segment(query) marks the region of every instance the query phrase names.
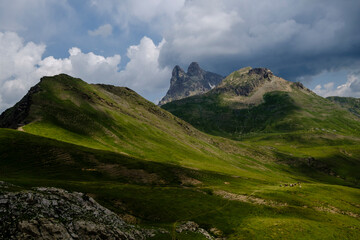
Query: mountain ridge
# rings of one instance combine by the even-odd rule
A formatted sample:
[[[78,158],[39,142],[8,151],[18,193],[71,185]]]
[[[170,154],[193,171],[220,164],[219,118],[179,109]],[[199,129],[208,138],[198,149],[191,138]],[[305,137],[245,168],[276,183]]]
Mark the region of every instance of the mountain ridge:
[[[253,68],[247,67],[236,71],[227,76],[218,86],[204,94],[190,97],[168,103],[161,107],[165,109],[203,131],[217,135],[224,136],[235,135],[253,132],[264,132],[292,131],[317,129],[330,128],[337,131],[349,133],[353,132],[359,135],[360,126],[356,118],[343,108],[319,96],[299,83],[290,82],[274,75],[269,69],[263,68]]]
[[[218,74],[206,71],[200,68],[199,64],[196,62],[192,62],[189,66],[186,73],[179,65],[175,66],[172,72],[172,76],[170,80],[170,87],[165,96],[159,101],[159,105],[165,104],[174,100],[182,99],[182,98],[195,95],[204,93],[210,90],[218,84],[220,83],[223,77]]]

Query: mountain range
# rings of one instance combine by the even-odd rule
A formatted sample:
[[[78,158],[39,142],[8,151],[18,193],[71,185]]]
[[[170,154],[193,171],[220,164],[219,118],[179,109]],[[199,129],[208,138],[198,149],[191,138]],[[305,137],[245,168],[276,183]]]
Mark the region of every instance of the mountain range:
[[[229,75],[217,86],[207,93],[171,102],[162,106],[166,110],[181,118],[201,130],[213,134],[222,136],[241,137],[245,134],[258,132],[271,133],[303,131],[308,132],[321,131],[351,135],[360,135],[360,130],[357,117],[352,114],[356,112],[357,106],[354,102],[352,113],[335,103],[329,99],[325,99],[306,88],[300,83],[290,82],[274,75],[270,70],[263,68],[253,68],[247,67],[234,72]],[[345,102],[339,100],[336,102]]]
[[[269,69],[248,67],[235,71],[225,78],[202,70],[197,63],[191,63],[186,74],[179,66],[174,67],[170,89],[158,107],[128,88],[99,84],[89,84],[80,79],[63,74],[42,78],[17,104],[0,115],[0,181],[0,219],[7,219],[0,224],[1,236],[11,238],[11,225],[31,238],[31,229],[37,228],[38,238],[66,224],[64,234],[73,233],[84,239],[90,236],[88,230],[97,223],[93,215],[87,219],[85,214],[68,214],[77,218],[62,220],[54,214],[28,214],[8,213],[9,206],[21,201],[19,212],[26,212],[26,206],[33,206],[35,200],[26,197],[32,194],[42,205],[34,205],[43,212],[45,208],[63,210],[58,206],[46,204],[53,199],[47,195],[53,192],[69,206],[96,201],[108,209],[101,214],[100,224],[115,212],[118,229],[128,229],[128,239],[134,234],[152,239],[359,239],[360,217],[360,120],[357,114],[359,110],[357,99],[338,98],[322,98],[299,83],[290,82],[274,75]],[[83,198],[67,204],[64,195]],[[113,236],[108,221],[103,228],[106,234]],[[43,224],[51,222],[51,231],[42,232]],[[15,223],[8,224],[7,215],[15,217]]]

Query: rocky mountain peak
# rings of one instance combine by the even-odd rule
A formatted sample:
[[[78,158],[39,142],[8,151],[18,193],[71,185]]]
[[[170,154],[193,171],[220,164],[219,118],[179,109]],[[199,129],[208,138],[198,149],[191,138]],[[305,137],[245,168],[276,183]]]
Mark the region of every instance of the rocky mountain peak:
[[[194,76],[198,76],[202,74],[203,72],[203,70],[202,70],[197,62],[192,62],[189,66],[187,72],[188,75]]]
[[[180,67],[181,66],[176,65],[173,70],[172,72],[172,76],[173,76],[177,77],[175,76],[180,76],[181,74],[185,74],[184,70]]]
[[[171,87],[173,85],[174,85],[177,80],[178,82],[178,80],[183,78],[186,74],[185,72],[180,66],[176,65],[173,70],[172,72],[172,76],[170,82]]]
[[[159,103],[159,106],[169,102],[191,96],[204,93],[210,90],[216,86],[222,81],[223,77],[218,74],[206,71],[200,68],[199,64],[196,62],[192,62],[189,66],[186,73],[180,66],[176,65],[172,72],[172,76],[170,80],[170,87],[167,93]]]
[[[262,87],[264,91],[271,91],[265,89],[270,89],[274,90],[279,89],[285,89],[288,84],[287,84],[285,80],[275,80],[280,79],[273,74],[272,71],[266,68],[256,68],[246,67],[235,71],[232,73],[222,81],[222,83],[218,85],[214,91],[220,93],[225,93],[230,95],[243,96],[248,96],[258,89]]]
[[[250,69],[248,73],[249,76],[255,74],[259,75],[264,78],[269,78],[274,75],[273,74],[270,69],[264,68],[252,68],[254,69]]]

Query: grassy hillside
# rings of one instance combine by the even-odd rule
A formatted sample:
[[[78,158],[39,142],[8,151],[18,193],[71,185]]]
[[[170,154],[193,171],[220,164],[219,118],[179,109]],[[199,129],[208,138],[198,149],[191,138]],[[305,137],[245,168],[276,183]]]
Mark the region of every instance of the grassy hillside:
[[[360,175],[360,140],[350,128],[356,129],[355,116],[344,114],[344,110],[298,86],[290,86],[292,90],[288,92],[281,91],[265,93],[264,102],[254,93],[246,103],[238,103],[232,83],[219,86],[234,92],[225,96],[232,103],[231,107],[224,104],[223,97],[216,109],[224,111],[214,115],[210,110],[214,102],[207,106],[203,101],[202,106],[208,109],[210,116],[222,116],[228,121],[225,132],[223,126],[217,129],[219,135],[235,138],[242,141],[236,141],[203,133],[166,111],[147,101],[129,89],[105,85],[92,85],[66,75],[44,78],[16,105],[1,115],[0,125],[15,128],[19,130],[0,129],[0,180],[10,182],[25,188],[36,186],[53,186],[87,193],[105,206],[124,217],[128,221],[142,226],[163,227],[170,232],[161,239],[204,239],[201,235],[175,232],[175,227],[184,221],[195,221],[218,237],[224,236],[231,239],[359,239],[360,225]],[[248,111],[248,120],[244,115],[242,119],[250,124],[249,131],[231,133],[233,121],[239,121],[226,115],[232,108],[242,112],[249,105],[256,110]],[[251,74],[250,79],[259,79],[258,83],[243,82],[245,89],[260,89],[265,82],[266,89],[274,89],[268,78],[260,79]],[[284,89],[290,89],[282,80],[277,79],[277,84]],[[287,121],[302,125],[286,129]],[[221,89],[213,95],[208,95],[207,102],[214,96],[221,96]],[[340,125],[346,120],[351,124],[346,128]],[[257,117],[265,114],[267,118],[254,121]],[[299,101],[308,108],[305,115],[305,108],[298,105]],[[329,116],[335,116],[334,121],[329,121]],[[203,99],[199,96],[190,99]]]
[[[231,74],[217,87],[211,91],[205,94],[191,97],[169,103],[162,107],[177,116],[190,123],[197,128],[205,132],[226,137],[237,138],[249,133],[280,133],[302,131],[312,132],[319,131],[356,136],[360,136],[360,125],[359,120],[347,111],[336,104],[319,96],[297,83],[292,83],[272,75],[272,73],[249,68],[245,68]]]
[[[231,143],[228,147],[226,141],[210,138],[190,125],[158,107],[140,96],[130,89],[105,85],[90,85],[81,80],[63,74],[53,77],[44,77],[36,87],[37,91],[31,92],[31,97],[26,98],[29,103],[28,115],[20,121],[20,125],[25,124],[20,130],[37,135],[92,148],[117,152],[144,159],[177,164],[182,164],[192,167],[205,166],[209,163],[215,163],[221,168],[223,160],[234,161],[234,154],[228,154],[227,149],[238,153],[247,152],[238,144]],[[20,109],[16,106],[4,113],[4,117],[0,121],[6,122],[7,116],[17,119],[18,113],[14,118],[13,113]],[[225,146],[220,148],[212,143]]]
[[[333,96],[331,97],[327,97],[327,99],[338,104],[343,107],[347,109],[354,114],[359,117],[360,117],[360,100],[359,98],[347,97],[341,97]]]
[[[323,183],[305,175],[293,168],[284,166],[280,168],[274,163],[258,160],[254,162],[254,167],[246,173],[241,168],[235,168],[236,175],[227,174],[211,171],[190,169],[170,164],[146,161],[110,151],[97,150],[12,130],[0,129],[0,179],[19,185],[25,188],[36,186],[53,186],[86,193],[122,216],[130,222],[143,226],[162,227],[168,230],[170,234],[164,234],[163,239],[202,239],[200,235],[179,234],[174,231],[174,227],[184,221],[193,220],[209,231],[214,228],[219,236],[225,236],[229,239],[325,239],[359,239],[360,189],[343,186],[336,184]],[[250,172],[263,174],[263,180],[248,177]],[[302,182],[294,187],[279,187],[283,184]],[[262,171],[260,166],[267,167],[268,171]]]
[[[211,134],[238,140],[251,146],[263,147],[267,146],[280,161],[296,167],[305,164],[334,176],[351,179],[358,183],[360,177],[358,173],[360,161],[358,153],[360,142],[360,120],[344,108],[315,94],[298,83],[289,82],[275,76],[268,69],[252,69],[248,67],[232,73],[216,88],[205,94],[191,97],[169,103],[161,107],[190,123],[200,130]]]

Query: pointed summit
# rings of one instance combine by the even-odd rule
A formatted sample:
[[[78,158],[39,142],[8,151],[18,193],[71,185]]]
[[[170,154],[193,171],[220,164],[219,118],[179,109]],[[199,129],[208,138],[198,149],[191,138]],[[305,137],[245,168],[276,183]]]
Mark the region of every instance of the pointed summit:
[[[204,93],[210,90],[216,86],[222,81],[223,77],[215,73],[208,72],[200,68],[199,64],[196,62],[192,62],[188,68],[187,73],[185,73],[183,69],[177,65],[174,68],[172,72],[172,76],[170,80],[170,87],[167,93],[159,103],[159,106],[169,102],[191,96]]]
[[[185,72],[180,66],[176,65],[173,70],[172,72],[172,76],[170,82],[171,86],[172,85],[178,80],[176,79],[182,79],[186,74]]]
[[[189,66],[187,72],[188,75],[193,76],[197,76],[201,75],[204,71],[202,70],[197,62],[192,62]]]
[[[184,71],[180,66],[176,65],[173,70],[172,72],[172,76],[179,76],[186,73]]]

